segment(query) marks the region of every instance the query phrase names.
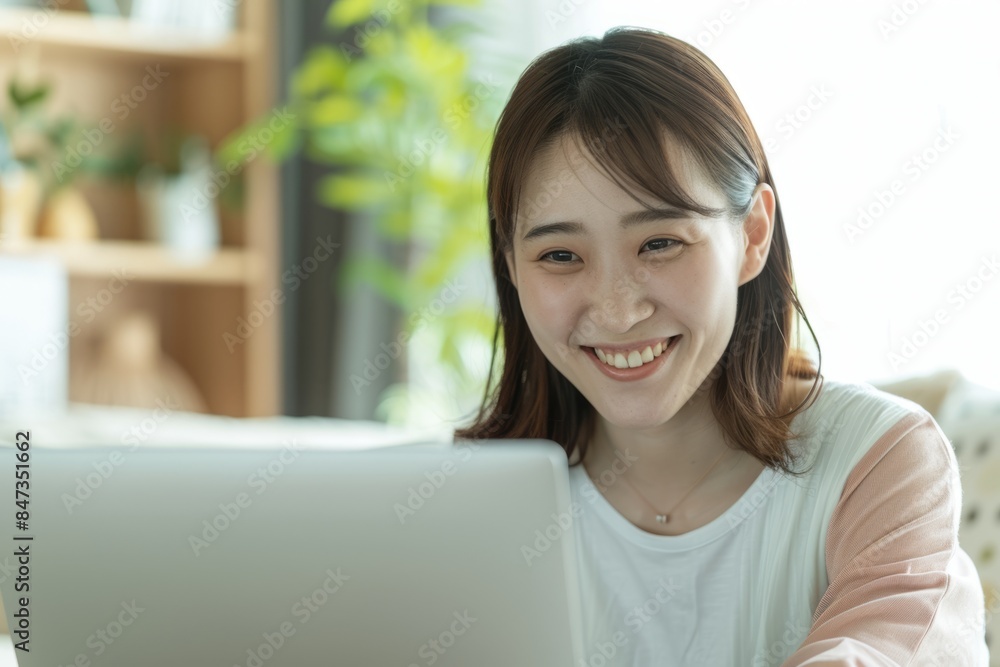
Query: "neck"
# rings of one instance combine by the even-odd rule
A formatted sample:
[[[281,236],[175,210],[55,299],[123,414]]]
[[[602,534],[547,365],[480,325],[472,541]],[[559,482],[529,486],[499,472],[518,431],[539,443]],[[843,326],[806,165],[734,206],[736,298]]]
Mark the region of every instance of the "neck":
[[[699,392],[667,422],[654,428],[643,430],[623,429],[607,421],[599,414],[595,415],[595,431],[584,460],[588,473],[596,480],[613,480],[622,475],[649,495],[651,500],[658,497],[671,499],[686,491],[701,478],[714,462],[719,461],[698,486],[709,486],[715,478],[723,478],[734,470],[748,455],[726,445],[721,427],[712,413],[706,392]]]

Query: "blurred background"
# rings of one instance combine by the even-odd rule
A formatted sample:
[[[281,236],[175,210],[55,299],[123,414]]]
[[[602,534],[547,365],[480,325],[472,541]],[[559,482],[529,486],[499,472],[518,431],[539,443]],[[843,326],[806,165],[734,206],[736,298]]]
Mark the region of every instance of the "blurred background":
[[[710,3],[490,0],[358,0],[277,2],[272,0],[7,2],[0,2],[0,271],[0,414],[15,415],[96,405],[151,409],[166,401],[174,410],[232,417],[311,416],[375,421],[407,427],[455,426],[476,408],[486,381],[495,313],[482,175],[494,122],[517,76],[534,55],[565,40],[625,23],[657,28],[700,47],[727,73],[766,146],[788,227],[799,292],[822,349],[825,376],[883,383],[947,370],[1000,390],[1000,357],[994,345],[1000,322],[1000,228],[987,203],[997,174],[998,48],[985,32],[1000,12],[996,3],[848,2],[837,6],[741,1]]]

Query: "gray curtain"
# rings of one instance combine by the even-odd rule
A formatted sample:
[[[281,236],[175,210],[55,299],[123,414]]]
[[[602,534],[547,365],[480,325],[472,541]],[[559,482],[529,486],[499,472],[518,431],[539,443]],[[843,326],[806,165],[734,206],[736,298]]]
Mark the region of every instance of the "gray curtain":
[[[284,413],[296,416],[312,415],[356,419],[374,419],[379,394],[405,372],[405,357],[396,360],[360,391],[352,387],[351,374],[362,375],[365,359],[373,359],[380,352],[379,343],[393,340],[402,316],[399,310],[365,285],[342,297],[334,284],[343,261],[354,254],[371,252],[403,262],[398,249],[394,253],[380,243],[374,229],[363,217],[332,210],[315,202],[316,183],[331,170],[328,166],[316,164],[299,155],[282,166],[282,252],[283,272],[313,254],[319,237],[339,244],[329,260],[319,263],[318,268],[294,290],[282,283],[286,296],[283,325]],[[324,42],[336,44],[339,40],[323,22],[330,3],[325,0],[281,3],[280,90],[284,96],[292,73],[312,46]]]

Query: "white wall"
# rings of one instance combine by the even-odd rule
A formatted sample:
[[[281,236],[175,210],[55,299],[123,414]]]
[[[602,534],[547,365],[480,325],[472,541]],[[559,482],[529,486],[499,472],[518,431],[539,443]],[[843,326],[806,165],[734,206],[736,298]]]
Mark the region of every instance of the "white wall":
[[[746,0],[704,3],[627,0],[494,0],[489,25],[493,44],[525,63],[542,50],[583,34],[599,35],[613,25],[630,24],[656,28],[695,44],[717,63],[735,87],[765,144],[784,212],[801,299],[822,347],[825,376],[876,381],[954,366],[975,382],[1000,388],[1000,267],[989,264],[1000,260],[1000,221],[993,205],[1000,182],[1000,92],[1000,47],[994,33],[1000,21],[1000,5],[994,2],[961,0],[955,2],[846,0],[835,4]],[[875,214],[867,228],[858,227],[859,207]],[[926,152],[932,163],[918,168],[913,159]]]

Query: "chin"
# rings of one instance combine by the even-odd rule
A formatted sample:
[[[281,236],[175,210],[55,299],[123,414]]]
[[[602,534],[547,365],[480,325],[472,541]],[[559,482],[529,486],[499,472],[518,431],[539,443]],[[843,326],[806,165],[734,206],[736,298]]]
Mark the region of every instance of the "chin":
[[[626,408],[619,405],[598,404],[597,410],[604,419],[618,428],[633,430],[646,430],[655,428],[667,422],[677,412],[665,410],[662,406],[655,410],[644,409],[636,410],[632,407]]]

